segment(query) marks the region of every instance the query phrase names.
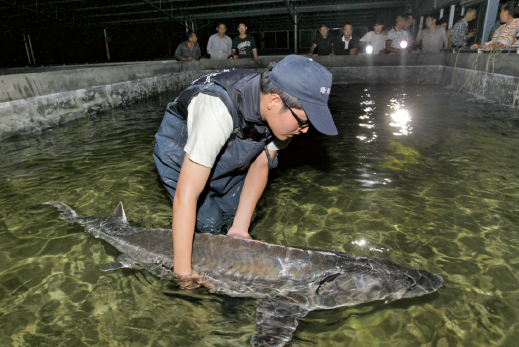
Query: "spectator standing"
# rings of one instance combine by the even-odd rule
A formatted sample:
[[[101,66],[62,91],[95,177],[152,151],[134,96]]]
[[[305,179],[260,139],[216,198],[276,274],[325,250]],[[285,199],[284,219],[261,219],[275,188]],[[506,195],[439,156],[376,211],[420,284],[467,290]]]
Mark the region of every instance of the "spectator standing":
[[[387,35],[382,32],[384,25],[378,21],[373,26],[374,30],[367,33],[360,39],[360,44],[368,45],[368,44],[372,46],[373,50],[372,54],[385,54],[386,39]]]
[[[496,30],[491,41],[485,43],[480,45],[476,44],[472,45],[471,49],[483,48],[488,51],[498,48],[517,46],[515,35],[519,28],[519,7],[516,1],[510,1],[501,7],[500,20],[505,23]]]
[[[426,16],[426,22],[425,20],[426,29],[422,31],[422,24],[419,25],[419,30],[417,36],[417,43],[422,42],[422,53],[438,53],[443,47],[448,48],[448,40],[446,30],[441,26],[436,25],[437,15],[431,14]]]
[[[319,29],[320,35],[316,35],[314,38],[313,43],[311,47],[310,53],[307,54],[307,56],[312,56],[316,47],[317,47],[317,52],[319,56],[324,55],[331,55],[333,51],[332,42],[333,44],[333,38],[329,33],[329,28],[325,25],[321,25]]]
[[[393,53],[408,54],[407,48],[401,48],[401,44],[404,40],[408,44],[412,41],[408,31],[403,29],[406,25],[407,21],[405,16],[399,15],[396,19],[395,27],[388,32],[386,40],[386,51],[389,53]]]
[[[213,60],[221,60],[229,58],[231,56],[232,42],[231,38],[225,34],[227,29],[225,23],[219,23],[216,29],[217,33],[210,36],[207,47],[207,52]]]
[[[339,55],[356,55],[358,46],[359,46],[358,40],[352,37],[353,31],[353,26],[349,24],[346,24],[343,29],[343,35],[335,38],[332,43],[332,54]]]
[[[234,59],[243,58],[256,58],[258,57],[255,39],[250,35],[246,35],[247,28],[244,23],[240,23],[238,27],[239,35],[233,39],[232,44],[232,54]]]
[[[187,35],[188,40],[183,42],[179,44],[175,52],[175,59],[183,61],[188,61],[199,60],[201,55],[200,45],[197,42],[197,36],[195,32],[188,32]]]
[[[408,31],[409,36],[411,41],[414,42],[415,40],[415,34],[413,28],[414,19],[412,14],[410,13],[409,13],[404,14],[404,15],[406,19],[406,23],[403,29],[407,31]]]
[[[469,33],[469,27],[468,22],[469,22],[476,18],[477,10],[473,8],[468,8],[466,13],[464,17],[454,25],[452,29],[451,40],[451,46],[454,48],[467,48],[467,39],[471,38],[477,33],[474,31]]]

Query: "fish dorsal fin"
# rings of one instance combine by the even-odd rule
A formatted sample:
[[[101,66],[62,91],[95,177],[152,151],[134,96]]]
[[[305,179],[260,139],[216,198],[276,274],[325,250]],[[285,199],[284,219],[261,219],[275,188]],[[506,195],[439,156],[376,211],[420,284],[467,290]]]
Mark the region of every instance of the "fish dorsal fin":
[[[119,202],[119,203],[116,209],[112,215],[112,217],[119,219],[121,223],[128,224],[124,210],[122,202]]]

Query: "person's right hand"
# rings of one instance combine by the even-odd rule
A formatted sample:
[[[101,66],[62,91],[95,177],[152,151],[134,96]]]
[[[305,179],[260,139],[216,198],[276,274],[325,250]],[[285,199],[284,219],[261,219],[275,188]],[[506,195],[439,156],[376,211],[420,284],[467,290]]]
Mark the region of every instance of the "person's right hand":
[[[237,55],[233,55],[234,60],[235,59],[239,59],[239,56]]]
[[[195,60],[191,57],[188,57],[187,59],[188,61],[192,61]]]
[[[471,49],[478,49],[479,48],[479,44],[473,44],[471,47]]]
[[[476,32],[474,31],[472,32],[470,32],[467,36],[467,38],[471,38],[476,35]]]
[[[306,56],[311,57],[313,56],[313,53],[310,53],[306,54]]]
[[[210,293],[214,293],[217,289],[212,285],[206,282],[203,277],[202,277],[197,273],[193,271],[190,275],[183,276],[175,274],[175,279],[180,285],[180,289],[193,289],[197,288],[201,285],[206,287],[207,288],[208,288]]]

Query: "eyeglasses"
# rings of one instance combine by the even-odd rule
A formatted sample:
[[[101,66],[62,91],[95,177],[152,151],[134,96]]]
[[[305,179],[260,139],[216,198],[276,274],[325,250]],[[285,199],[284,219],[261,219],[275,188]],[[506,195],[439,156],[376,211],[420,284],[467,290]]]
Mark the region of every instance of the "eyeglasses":
[[[289,109],[292,114],[296,119],[297,120],[299,129],[303,129],[309,127],[310,123],[307,119],[307,121],[304,121],[298,117],[290,107],[283,101],[284,105]]]

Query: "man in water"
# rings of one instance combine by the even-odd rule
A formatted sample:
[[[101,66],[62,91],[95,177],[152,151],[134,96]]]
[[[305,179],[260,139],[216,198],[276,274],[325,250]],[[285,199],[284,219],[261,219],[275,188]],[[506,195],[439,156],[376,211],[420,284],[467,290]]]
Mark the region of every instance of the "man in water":
[[[277,167],[277,151],[287,146],[292,136],[307,132],[310,124],[323,134],[336,135],[337,131],[327,105],[332,81],[331,73],[325,68],[307,57],[292,55],[285,58],[270,71],[262,72],[233,69],[212,73],[196,80],[172,103],[168,104],[165,116],[157,133],[154,158],[161,179],[173,202],[173,219],[172,224],[175,273],[188,289],[203,280],[191,269],[192,244],[194,232],[225,233],[229,236],[250,238],[248,230],[255,207],[267,183],[269,168]]]

